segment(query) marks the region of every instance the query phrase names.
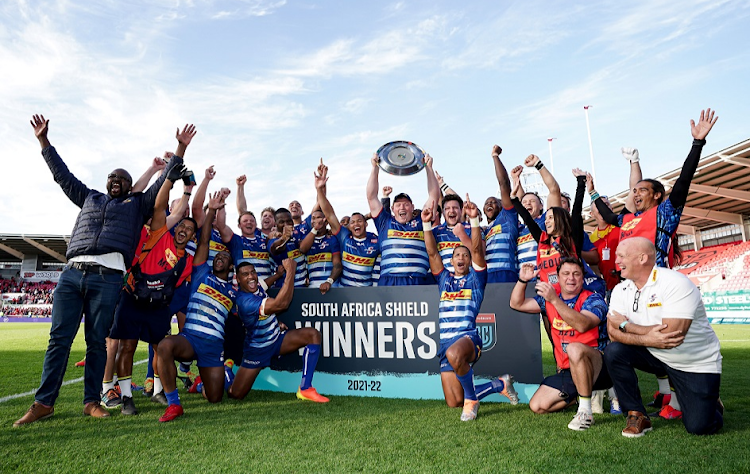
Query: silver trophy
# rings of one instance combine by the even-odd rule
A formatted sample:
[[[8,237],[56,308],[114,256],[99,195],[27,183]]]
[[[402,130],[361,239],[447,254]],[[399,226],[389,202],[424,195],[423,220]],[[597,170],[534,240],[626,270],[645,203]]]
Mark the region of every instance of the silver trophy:
[[[424,168],[425,164],[424,158],[426,154],[422,148],[412,142],[404,141],[392,141],[380,147],[377,152],[380,168],[387,173],[399,176],[406,176],[415,174]]]

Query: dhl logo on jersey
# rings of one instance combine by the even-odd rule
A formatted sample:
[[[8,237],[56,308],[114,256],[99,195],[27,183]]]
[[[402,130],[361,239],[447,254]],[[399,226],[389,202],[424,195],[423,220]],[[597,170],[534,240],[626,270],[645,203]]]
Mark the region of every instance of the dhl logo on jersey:
[[[638,225],[642,218],[640,217],[636,217],[630,221],[626,223],[625,223],[621,226],[621,230],[622,232],[626,232],[632,230]]]
[[[325,262],[331,262],[332,260],[332,254],[330,253],[319,253],[321,254],[309,255],[307,257],[307,263],[310,264]]]
[[[228,251],[228,249],[224,244],[211,240],[209,244],[209,250],[212,251],[219,252],[224,251]]]
[[[555,330],[564,331],[569,331],[574,329],[563,320],[564,319],[559,318],[555,318],[553,322],[552,321],[552,325]]]
[[[356,265],[369,267],[374,266],[375,258],[362,257],[351,254],[344,251],[343,256],[343,261],[349,263]]]
[[[219,291],[203,283],[199,287],[197,292],[205,295],[216,301],[228,310],[232,308],[233,304],[232,300],[224,295]]]
[[[550,257],[552,256],[559,255],[559,252],[553,247],[551,247],[547,249],[538,249],[540,257]]]
[[[269,253],[267,252],[252,251],[248,250],[243,250],[243,259],[249,259],[268,260],[269,258]]]
[[[518,237],[517,241],[517,245],[527,244],[528,243],[533,242],[534,240],[533,236],[530,234],[526,234],[526,235]]]
[[[301,251],[299,249],[295,249],[287,252],[287,257],[290,259],[297,259],[301,257],[302,255]]]
[[[454,249],[462,245],[460,242],[440,242],[438,245],[438,251],[441,252],[445,250],[449,250]]]
[[[454,292],[443,291],[441,294],[440,301],[470,300],[472,296],[472,289],[463,289],[462,290]]]
[[[485,237],[485,240],[488,240],[494,236],[502,233],[503,232],[502,225],[500,224],[490,228]]]
[[[178,261],[178,258],[170,248],[166,248],[165,251],[165,258],[169,265],[173,268],[174,268]]]
[[[388,232],[387,237],[390,238],[410,239],[417,240],[424,240],[424,235],[423,231],[402,231],[391,229]]]

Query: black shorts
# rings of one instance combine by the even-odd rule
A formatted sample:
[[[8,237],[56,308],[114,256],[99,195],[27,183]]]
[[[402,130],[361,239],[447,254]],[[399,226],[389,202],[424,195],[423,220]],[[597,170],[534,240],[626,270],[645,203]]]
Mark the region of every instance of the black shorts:
[[[574,383],[569,369],[561,369],[557,374],[547,377],[543,380],[542,384],[551,387],[560,391],[560,397],[564,399],[568,404],[577,398],[578,394],[576,387]],[[602,368],[598,377],[595,381],[593,387],[593,391],[607,389],[612,387],[612,383],[606,367],[603,362]]]
[[[144,309],[138,306],[133,296],[126,291],[122,291],[115,310],[114,321],[109,337],[113,339],[121,339],[140,340],[152,344],[157,344],[170,332],[172,314],[169,307],[154,309]]]

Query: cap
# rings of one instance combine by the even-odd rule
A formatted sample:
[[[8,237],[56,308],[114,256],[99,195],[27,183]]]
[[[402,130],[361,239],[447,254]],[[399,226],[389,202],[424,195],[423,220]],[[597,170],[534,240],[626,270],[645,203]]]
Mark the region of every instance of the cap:
[[[404,193],[400,193],[396,195],[393,200],[394,204],[397,200],[402,199],[406,199],[410,202],[412,202],[412,200],[408,194]]]

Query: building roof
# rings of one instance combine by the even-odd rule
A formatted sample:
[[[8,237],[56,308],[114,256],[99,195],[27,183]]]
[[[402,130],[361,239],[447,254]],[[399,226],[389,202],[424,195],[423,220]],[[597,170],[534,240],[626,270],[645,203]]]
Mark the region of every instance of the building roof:
[[[743,225],[743,217],[750,217],[750,138],[701,159],[692,181],[686,205],[683,212],[678,233],[694,235],[697,231],[729,224]],[[618,214],[624,206],[625,200],[630,190],[626,189],[616,194],[608,195],[614,211]],[[681,167],[655,178],[663,183],[668,194],[681,171]],[[584,210],[584,225],[588,228],[596,225],[587,206]]]

